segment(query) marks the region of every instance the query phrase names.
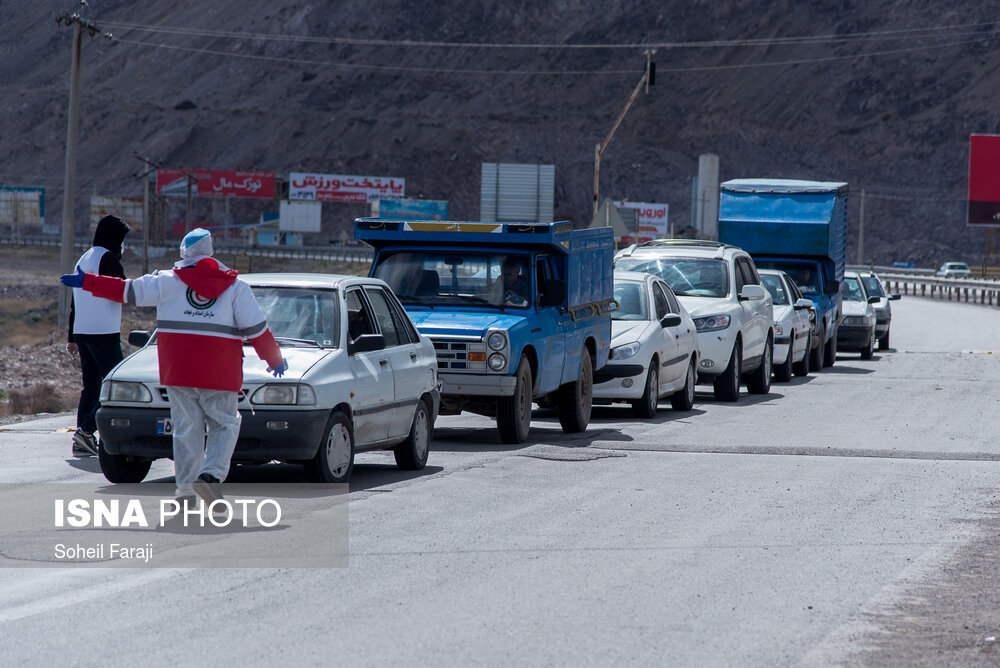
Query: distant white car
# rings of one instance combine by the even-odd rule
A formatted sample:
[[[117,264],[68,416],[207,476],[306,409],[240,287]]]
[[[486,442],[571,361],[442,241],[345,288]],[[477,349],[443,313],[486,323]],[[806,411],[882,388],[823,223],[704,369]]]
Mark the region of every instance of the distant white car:
[[[759,273],[764,286],[772,296],[774,316],[774,378],[782,383],[790,380],[794,371],[795,375],[806,376],[809,372],[811,341],[811,332],[815,318],[815,310],[812,300],[803,297],[796,284],[786,272],[778,270],[761,270]]]
[[[971,271],[967,264],[963,262],[945,262],[940,268],[936,275],[940,277],[951,278],[963,278],[971,276]]]
[[[862,360],[872,359],[875,343],[876,317],[873,304],[879,301],[878,297],[869,295],[858,272],[846,272],[841,286],[843,301],[843,315],[838,331],[837,347],[839,351],[860,350]]]
[[[318,482],[347,482],[352,474],[355,451],[391,448],[400,469],[422,469],[427,461],[430,438],[440,402],[435,349],[429,338],[421,336],[387,285],[378,279],[339,275],[282,273],[241,275],[250,286],[290,367],[282,378],[273,378],[254,352],[244,355],[242,389],[238,404],[242,420],[233,463],[265,463],[273,460],[304,464],[308,479]],[[156,338],[134,331],[128,340],[143,347],[121,363],[104,379],[97,419],[101,439],[100,464],[106,478],[114,483],[139,482],[145,477],[154,459],[172,457],[170,390],[159,383]]]
[[[674,410],[686,411],[692,408],[695,392],[698,352],[697,332],[693,320],[664,281],[650,274],[614,271],[614,296],[619,308],[612,312],[612,331],[611,350],[608,363],[594,373],[594,403],[631,402],[635,417],[650,418],[655,416],[659,399],[670,395]]]

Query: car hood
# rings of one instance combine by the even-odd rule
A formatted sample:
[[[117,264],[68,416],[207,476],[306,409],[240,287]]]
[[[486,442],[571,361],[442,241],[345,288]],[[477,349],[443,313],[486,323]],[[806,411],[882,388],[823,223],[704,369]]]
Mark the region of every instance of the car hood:
[[[692,318],[720,313],[727,313],[734,307],[734,303],[726,298],[689,296],[678,296],[678,299],[688,312]]]
[[[121,362],[107,378],[118,380],[133,380],[151,383],[159,383],[157,347],[153,345],[142,348]],[[300,381],[308,370],[322,359],[339,351],[340,349],[295,347],[281,347],[281,353],[288,362],[289,369],[282,378],[287,381]],[[244,346],[243,381],[250,384],[258,384],[274,380],[274,376],[266,371],[268,363],[258,358],[252,347]]]
[[[613,347],[633,342],[640,340],[645,331],[650,325],[650,321],[643,320],[635,321],[612,320],[612,331],[611,346]]]
[[[848,316],[863,316],[872,312],[871,305],[866,302],[843,300],[843,315]]]
[[[498,329],[509,330],[524,320],[526,316],[509,314],[474,312],[432,310],[428,311],[407,311],[420,332],[430,337],[472,336],[483,337],[489,329]]]

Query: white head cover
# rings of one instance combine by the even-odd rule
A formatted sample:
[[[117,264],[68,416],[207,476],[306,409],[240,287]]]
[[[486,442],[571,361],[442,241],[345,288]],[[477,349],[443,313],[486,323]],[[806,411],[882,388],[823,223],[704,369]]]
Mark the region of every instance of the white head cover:
[[[213,247],[211,233],[203,228],[195,228],[185,235],[180,245],[180,258],[190,258],[198,256],[203,257],[211,257],[213,254]]]

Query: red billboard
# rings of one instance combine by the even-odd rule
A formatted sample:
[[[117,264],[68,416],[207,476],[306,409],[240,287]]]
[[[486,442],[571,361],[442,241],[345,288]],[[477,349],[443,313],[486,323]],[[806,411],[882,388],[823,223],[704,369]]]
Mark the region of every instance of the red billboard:
[[[1000,226],[1000,135],[970,135],[970,144],[968,215],[967,225],[988,226]]]
[[[157,182],[156,191],[158,195],[173,196],[187,196],[189,175],[191,182],[191,195],[195,197],[238,198],[262,198],[273,199],[275,195],[275,176],[273,172],[242,171],[195,170],[162,168],[157,170]]]

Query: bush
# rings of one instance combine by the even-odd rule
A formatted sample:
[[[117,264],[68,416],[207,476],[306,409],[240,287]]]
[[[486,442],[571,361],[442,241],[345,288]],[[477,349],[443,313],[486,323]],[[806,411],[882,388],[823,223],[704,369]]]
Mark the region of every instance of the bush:
[[[14,390],[9,390],[9,404],[10,412],[14,414],[31,415],[39,413],[55,413],[68,410],[73,406],[69,399],[59,392],[56,385],[52,383],[41,383]]]

